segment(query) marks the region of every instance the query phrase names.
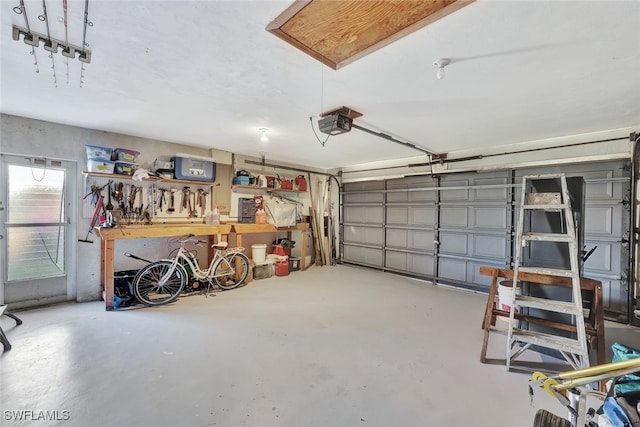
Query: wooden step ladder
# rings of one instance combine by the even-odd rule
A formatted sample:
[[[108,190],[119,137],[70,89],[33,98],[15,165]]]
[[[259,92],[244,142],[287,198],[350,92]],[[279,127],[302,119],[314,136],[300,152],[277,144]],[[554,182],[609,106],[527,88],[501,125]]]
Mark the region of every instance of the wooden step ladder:
[[[562,174],[544,174],[546,175],[526,176],[522,178],[522,193],[516,239],[517,244],[513,277],[513,287],[517,286],[519,273],[542,274],[570,278],[572,283],[572,297],[570,302],[518,294],[514,291],[509,318],[506,354],[506,368],[510,370],[511,362],[532,346],[537,346],[557,350],[575,370],[590,367],[581,293],[579,251],[578,242],[566,176]],[[576,338],[546,332],[538,332],[521,328],[521,322],[515,316],[515,307],[537,309],[552,313],[562,313],[570,315],[576,327]],[[570,268],[566,269],[528,266],[523,266],[522,251],[531,241],[559,242],[568,245]],[[525,215],[534,211],[556,212],[560,215],[563,232],[557,233],[538,233],[531,231],[525,231]],[[559,180],[561,193],[534,193],[529,190],[536,180]]]

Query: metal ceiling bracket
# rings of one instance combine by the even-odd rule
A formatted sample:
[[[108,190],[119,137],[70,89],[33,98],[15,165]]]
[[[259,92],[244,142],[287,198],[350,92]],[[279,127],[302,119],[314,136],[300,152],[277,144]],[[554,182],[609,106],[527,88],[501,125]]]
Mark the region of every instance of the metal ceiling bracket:
[[[19,41],[21,33],[23,36],[23,40],[25,44],[35,47],[39,47],[40,41],[43,41],[45,50],[55,53],[58,53],[58,47],[62,48],[61,52],[63,56],[74,59],[77,52],[79,61],[86,63],[90,63],[91,59],[91,51],[65,42],[36,32],[27,30],[13,24],[12,33],[13,40]]]

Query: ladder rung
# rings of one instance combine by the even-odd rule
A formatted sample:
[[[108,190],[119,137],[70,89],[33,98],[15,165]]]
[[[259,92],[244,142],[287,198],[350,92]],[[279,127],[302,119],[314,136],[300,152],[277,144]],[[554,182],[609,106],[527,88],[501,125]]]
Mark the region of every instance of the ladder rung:
[[[524,204],[526,205],[522,205],[522,208],[526,210],[533,210],[554,211],[558,211],[565,210],[569,209],[567,205],[565,204]]]
[[[522,234],[522,239],[527,240],[545,241],[558,242],[565,242],[569,243],[574,241],[575,239],[571,236],[567,234],[559,233],[540,233],[528,232]]]
[[[512,334],[512,340],[528,343],[558,350],[566,351],[574,354],[587,355],[588,350],[582,346],[578,340],[539,332],[519,329],[513,329]]]
[[[534,308],[540,309],[553,312],[582,316],[583,312],[582,307],[580,307],[576,304],[572,302],[561,301],[535,297],[519,295],[515,295],[515,306]]]
[[[571,278],[575,276],[578,277],[578,273],[571,270],[551,268],[541,267],[528,267],[522,266],[518,268],[518,271],[523,272],[535,274],[542,274],[554,276],[565,277],[569,277]]]
[[[533,181],[537,180],[556,179],[560,179],[566,175],[563,173],[547,173],[549,174],[545,174],[533,175],[523,176],[523,181]]]

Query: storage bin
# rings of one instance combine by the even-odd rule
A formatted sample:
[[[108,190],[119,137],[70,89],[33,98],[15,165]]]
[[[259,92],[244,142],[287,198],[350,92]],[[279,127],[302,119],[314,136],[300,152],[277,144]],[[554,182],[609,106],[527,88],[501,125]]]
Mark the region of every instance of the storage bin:
[[[125,271],[114,272],[114,308],[127,307],[137,303],[136,299],[133,292],[133,280],[139,270],[125,270]]]
[[[136,151],[128,149],[120,148],[116,148],[113,152],[113,156],[112,160],[132,163],[136,162],[137,158],[140,153]]]
[[[113,150],[111,147],[106,147],[91,145],[85,145],[86,151],[86,155],[87,159],[96,160],[111,161],[111,158]]]
[[[289,258],[289,271],[299,271],[300,269],[300,262],[301,258]]]
[[[115,171],[114,170],[115,162],[111,161],[103,160],[87,159],[87,168],[88,172],[111,174]]]
[[[176,179],[193,180],[198,181],[213,182],[215,181],[216,171],[216,164],[214,161],[202,158],[192,157],[185,157],[177,156],[173,159],[175,167],[174,171]]]
[[[137,165],[133,163],[117,161],[115,163],[115,173],[125,175],[133,175],[137,167]]]
[[[250,181],[250,178],[246,176],[234,176],[232,180],[232,185],[249,185]]]
[[[275,274],[275,263],[266,263],[264,264],[256,265],[253,270],[253,278],[257,280],[263,279],[271,277]]]

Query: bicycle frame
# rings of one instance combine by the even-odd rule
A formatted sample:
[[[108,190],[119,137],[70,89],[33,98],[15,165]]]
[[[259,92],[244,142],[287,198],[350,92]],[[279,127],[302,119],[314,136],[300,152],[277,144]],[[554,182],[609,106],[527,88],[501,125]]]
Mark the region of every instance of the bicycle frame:
[[[221,277],[230,273],[235,273],[235,269],[224,256],[236,252],[241,252],[243,248],[231,248],[224,250],[216,250],[216,251],[207,269],[202,270],[195,259],[186,255],[187,250],[184,248],[184,244],[189,241],[199,243],[203,242],[188,239],[180,242],[180,247],[176,255],[171,259],[172,265],[165,275],[159,280],[159,285],[163,285],[171,276],[175,271],[176,268],[184,268],[184,266],[179,263],[180,260],[184,260],[190,268],[193,276],[198,280],[205,281],[210,281],[217,277]],[[221,275],[213,275],[213,273],[218,264],[222,263],[223,261],[230,270]]]

